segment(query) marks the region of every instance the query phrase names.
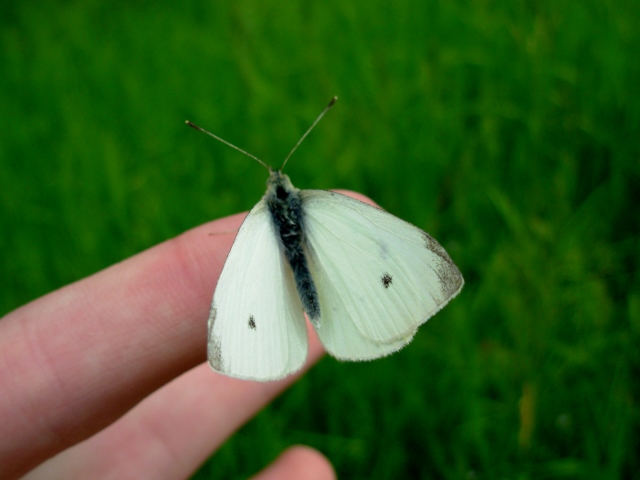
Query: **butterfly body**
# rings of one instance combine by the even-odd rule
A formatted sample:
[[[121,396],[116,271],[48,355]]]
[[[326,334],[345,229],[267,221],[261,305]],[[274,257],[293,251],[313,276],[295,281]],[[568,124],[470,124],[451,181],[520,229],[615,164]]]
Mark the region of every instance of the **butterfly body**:
[[[305,311],[312,322],[319,328],[321,313],[316,288],[309,269],[304,247],[305,240],[304,231],[304,213],[299,192],[292,184],[288,176],[277,170],[272,170],[267,183],[267,191],[263,199],[267,205],[283,251],[293,272],[297,290]]]

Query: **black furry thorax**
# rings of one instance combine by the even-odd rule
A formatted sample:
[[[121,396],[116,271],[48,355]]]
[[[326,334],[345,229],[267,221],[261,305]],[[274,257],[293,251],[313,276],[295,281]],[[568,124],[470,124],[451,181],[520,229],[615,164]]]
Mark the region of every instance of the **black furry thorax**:
[[[274,169],[267,182],[267,191],[264,198],[271,214],[272,219],[279,238],[279,242],[292,269],[298,293],[304,308],[310,319],[319,326],[320,314],[320,308],[316,288],[310,273],[305,252],[306,243],[304,225],[304,211],[299,192],[292,184],[288,176]]]

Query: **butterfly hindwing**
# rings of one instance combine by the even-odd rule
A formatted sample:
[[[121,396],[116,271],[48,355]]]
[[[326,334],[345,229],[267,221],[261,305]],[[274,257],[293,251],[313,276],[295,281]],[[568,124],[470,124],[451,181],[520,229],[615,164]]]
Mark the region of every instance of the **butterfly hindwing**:
[[[214,295],[209,322],[208,351],[209,361],[214,370],[238,378],[263,381],[280,379],[300,369],[304,363],[307,353],[307,336],[303,311],[291,270],[280,249],[276,232],[264,201],[260,201],[250,212],[241,226],[221,273]]]
[[[337,358],[345,360],[364,360],[377,358],[397,351],[410,341],[418,327],[446,305],[462,288],[463,280],[459,271],[445,251],[433,238],[418,228],[382,210],[338,193],[318,190],[302,190],[300,194],[305,216],[305,232],[310,269],[318,292],[321,315],[318,334],[327,351]]]

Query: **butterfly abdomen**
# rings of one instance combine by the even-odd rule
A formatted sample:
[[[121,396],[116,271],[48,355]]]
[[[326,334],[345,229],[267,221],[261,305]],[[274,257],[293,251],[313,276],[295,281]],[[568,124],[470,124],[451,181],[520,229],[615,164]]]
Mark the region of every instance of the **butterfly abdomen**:
[[[319,325],[320,309],[317,290],[309,269],[307,259],[303,248],[304,240],[304,214],[298,188],[294,188],[287,176],[277,171],[273,171],[270,176],[265,199],[277,232],[282,247],[293,273],[298,293],[304,308],[310,320]]]

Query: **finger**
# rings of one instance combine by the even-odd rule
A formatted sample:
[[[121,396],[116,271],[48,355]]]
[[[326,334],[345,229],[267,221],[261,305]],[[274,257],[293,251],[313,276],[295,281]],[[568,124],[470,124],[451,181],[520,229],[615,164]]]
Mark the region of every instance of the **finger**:
[[[270,465],[251,479],[254,480],[335,480],[336,476],[335,472],[330,462],[319,452],[309,447],[303,446],[295,446],[288,449],[284,452]]]
[[[205,359],[206,327],[210,298],[234,235],[208,236],[211,231],[237,229],[244,216],[237,215],[196,228],[81,281],[72,284],[37,300],[7,315],[0,323],[0,461],[6,477],[25,471],[41,461],[103,428],[152,391]]]
[[[295,375],[277,382],[260,383],[237,380],[215,373],[205,364],[200,365],[180,376],[144,400],[124,416],[102,431],[81,443],[72,447],[50,459],[25,476],[23,480],[82,478],[186,478],[196,470],[198,466],[234,432],[273,398],[292,383],[322,355],[323,350],[315,334],[310,328],[310,354],[304,369]]]

